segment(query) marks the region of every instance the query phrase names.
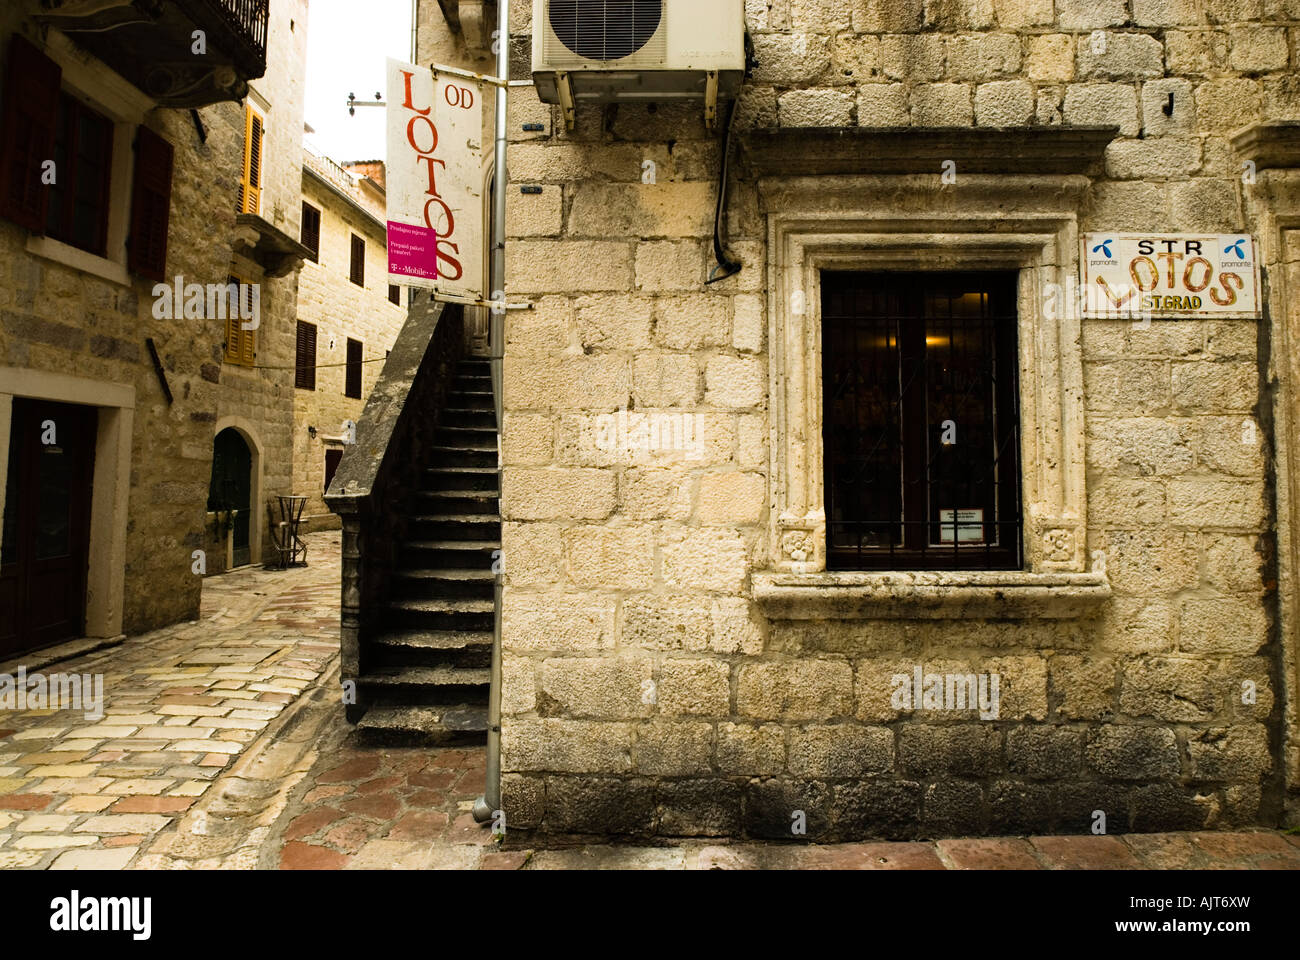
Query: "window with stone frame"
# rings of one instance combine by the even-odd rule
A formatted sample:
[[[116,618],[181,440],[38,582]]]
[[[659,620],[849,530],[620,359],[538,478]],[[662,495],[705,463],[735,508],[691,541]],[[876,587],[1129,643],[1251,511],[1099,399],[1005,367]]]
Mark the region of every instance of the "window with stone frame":
[[[1010,271],[930,273],[824,271],[821,278],[823,456],[828,569],[1016,569],[1022,564],[1018,422],[1016,274]]]
[[[110,120],[67,91],[60,93],[55,130],[53,159],[55,176],[50,184],[45,228],[47,236],[99,256],[106,254],[111,163],[114,128]]]
[[[301,241],[310,253],[310,259],[314,262],[319,262],[321,213],[320,209],[303,200],[302,205],[301,232]]]
[[[362,393],[363,343],[350,337],[346,340],[346,364],[345,387],[344,392],[347,397],[359,399]]]

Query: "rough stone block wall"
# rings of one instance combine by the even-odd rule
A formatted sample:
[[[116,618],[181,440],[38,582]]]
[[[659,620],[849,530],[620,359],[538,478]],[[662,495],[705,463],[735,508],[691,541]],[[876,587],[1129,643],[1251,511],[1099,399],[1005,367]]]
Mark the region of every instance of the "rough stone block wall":
[[[131,634],[198,615],[200,580],[191,571],[191,552],[206,547],[204,527],[224,335],[223,320],[154,319],[153,283],[132,275],[127,287],[28,253],[26,230],[0,218],[0,356],[5,364],[135,387],[122,630]],[[202,144],[187,111],[154,110],[144,122],[171,143],[175,150],[166,273],[197,283],[224,282],[230,261],[242,132],[236,104],[219,104],[199,110],[209,138]],[[144,342],[153,337],[175,402],[167,405]],[[0,17],[2,37],[23,26],[16,10]]]
[[[1267,431],[1261,420],[1260,326],[1254,321],[1083,322],[1089,553],[1104,550],[1113,595],[1094,616],[1064,620],[768,620],[750,599],[750,578],[768,562],[770,404],[765,211],[741,164],[727,201],[730,248],[745,264],[738,276],[705,286],[720,147],[693,105],[581,107],[572,132],[529,89],[511,91],[509,292],[536,305],[507,315],[503,448],[504,594],[502,735],[504,804],[512,827],[583,833],[790,836],[794,811],[804,811],[807,839],[1090,830],[1101,809],[1110,832],[1274,823],[1281,814],[1280,723]],[[1293,58],[1300,8],[1275,2],[1148,3],[1143,0],[995,0],[991,2],[748,0],[744,10],[759,62],[740,99],[737,128],[817,126],[983,126],[1113,124],[1120,128],[1081,214],[1079,230],[1238,231],[1246,228],[1240,169],[1226,135],[1255,119],[1300,119]],[[927,673],[999,673],[1003,686],[1000,718],[895,709],[889,679],[922,664]],[[668,428],[689,439],[671,450],[654,441]],[[539,118],[546,131],[524,134],[520,124]]]
[[[338,526],[338,518],[327,509],[323,501],[325,436],[339,437],[344,420],[358,421],[366,398],[383,369],[383,359],[397,337],[406,316],[406,288],[402,289],[400,306],[389,302],[385,233],[351,204],[304,176],[302,198],[321,211],[319,261],[306,261],[299,275],[297,319],[317,325],[317,370],[314,390],[294,388],[293,415],[294,493],[309,497],[303,515],[312,517],[313,526]],[[347,337],[362,341],[364,358],[361,400],[344,396]],[[350,282],[351,234],[365,239],[364,288]],[[307,431],[313,425],[318,433],[314,439]]]

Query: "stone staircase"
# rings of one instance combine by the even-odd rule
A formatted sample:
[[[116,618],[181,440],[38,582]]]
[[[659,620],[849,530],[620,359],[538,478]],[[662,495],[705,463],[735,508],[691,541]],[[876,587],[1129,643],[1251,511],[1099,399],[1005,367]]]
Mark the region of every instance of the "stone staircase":
[[[494,560],[501,546],[497,433],[488,359],[460,359],[427,454],[419,486],[398,508],[400,538],[395,546],[396,561],[378,627],[365,641],[357,687],[366,709],[357,726],[370,739],[394,743],[483,742],[487,730],[494,613]]]

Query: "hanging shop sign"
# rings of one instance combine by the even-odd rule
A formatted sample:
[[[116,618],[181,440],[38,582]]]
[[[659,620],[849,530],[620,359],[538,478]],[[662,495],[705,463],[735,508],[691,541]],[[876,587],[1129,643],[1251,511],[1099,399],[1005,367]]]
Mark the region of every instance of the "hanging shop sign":
[[[1194,317],[1257,318],[1260,310],[1258,261],[1254,237],[1238,234],[1150,234],[1097,232],[1083,235],[1081,255],[1083,317],[1169,319]]]
[[[386,188],[390,280],[395,283],[429,288],[443,294],[474,299],[483,297],[482,241],[483,227],[482,87],[477,81],[388,59],[387,70],[387,135]]]

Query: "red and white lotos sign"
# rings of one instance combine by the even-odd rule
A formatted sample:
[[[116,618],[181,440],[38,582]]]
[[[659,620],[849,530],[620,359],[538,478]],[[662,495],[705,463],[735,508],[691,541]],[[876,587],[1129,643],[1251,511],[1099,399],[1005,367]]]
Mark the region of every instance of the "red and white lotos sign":
[[[475,299],[483,298],[483,224],[482,91],[478,82],[388,59],[387,70],[387,136],[386,193],[389,228],[389,276],[394,283],[430,288],[442,293]]]
[[[1253,237],[1248,235],[1088,233],[1081,240],[1081,267],[1084,316],[1095,318],[1133,317],[1166,318],[1210,316],[1228,318],[1254,318],[1259,316],[1259,268]]]

